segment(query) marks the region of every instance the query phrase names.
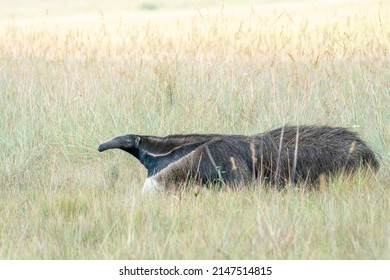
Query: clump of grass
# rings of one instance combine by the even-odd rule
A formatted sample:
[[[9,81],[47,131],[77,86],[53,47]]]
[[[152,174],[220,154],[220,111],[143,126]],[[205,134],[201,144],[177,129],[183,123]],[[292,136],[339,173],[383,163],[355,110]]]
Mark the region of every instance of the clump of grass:
[[[156,3],[152,2],[143,2],[139,5],[139,9],[141,10],[145,10],[150,11],[156,10],[160,8],[160,5]]]

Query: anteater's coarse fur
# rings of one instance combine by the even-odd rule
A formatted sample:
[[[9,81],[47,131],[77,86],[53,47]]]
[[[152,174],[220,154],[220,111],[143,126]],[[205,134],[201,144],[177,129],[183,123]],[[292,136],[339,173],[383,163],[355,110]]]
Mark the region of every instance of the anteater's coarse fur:
[[[219,182],[221,185],[234,186],[252,185],[253,182],[267,182],[275,186],[281,187],[289,183],[303,183],[309,186],[315,186],[322,174],[328,176],[343,173],[353,173],[361,167],[375,171],[380,167],[374,153],[365,142],[354,133],[345,128],[337,127],[310,125],[303,126],[286,126],[260,134],[248,136],[238,135],[207,134],[173,135],[162,137],[135,135],[131,134],[116,137],[98,146],[98,151],[104,151],[108,149],[119,148],[135,156],[148,170],[148,177],[144,185],[144,191],[169,188],[173,186],[184,185],[190,181],[203,184]]]

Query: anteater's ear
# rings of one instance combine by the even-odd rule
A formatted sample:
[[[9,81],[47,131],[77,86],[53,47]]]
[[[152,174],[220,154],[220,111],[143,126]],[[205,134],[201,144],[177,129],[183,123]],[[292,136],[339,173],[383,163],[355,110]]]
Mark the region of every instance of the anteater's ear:
[[[139,143],[141,138],[139,136],[135,138],[135,148],[138,148],[139,147]]]

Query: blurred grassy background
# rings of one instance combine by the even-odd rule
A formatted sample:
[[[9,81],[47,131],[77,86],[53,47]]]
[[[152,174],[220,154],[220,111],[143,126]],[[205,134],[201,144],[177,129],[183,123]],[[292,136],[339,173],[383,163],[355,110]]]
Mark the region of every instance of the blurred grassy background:
[[[107,1],[101,0],[87,0],[79,1],[75,0],[61,1],[37,0],[32,6],[31,1],[21,0],[4,0],[2,3],[2,10],[0,13],[4,15],[20,15],[24,16],[43,13],[56,15],[61,14],[73,14],[77,13],[84,14],[100,12],[137,11],[147,11],[176,9],[191,8],[191,9],[230,6],[246,6],[264,4],[287,3],[292,1],[282,0],[212,0],[208,1],[204,0],[184,0],[180,1],[168,0],[134,0],[130,1],[126,0]],[[299,0],[300,3],[311,2],[308,0]]]

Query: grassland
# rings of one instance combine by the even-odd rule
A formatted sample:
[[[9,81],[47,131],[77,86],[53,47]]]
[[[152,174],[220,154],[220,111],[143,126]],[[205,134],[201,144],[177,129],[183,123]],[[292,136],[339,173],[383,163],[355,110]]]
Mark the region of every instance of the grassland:
[[[380,1],[340,2],[269,4],[193,9],[189,6],[147,11],[134,7],[128,10],[112,6],[106,11],[87,13],[77,6],[70,11],[44,12],[43,4],[19,13],[4,9],[0,27],[0,258],[7,259],[390,259],[390,4]],[[350,127],[369,143],[381,158],[381,170],[368,179],[360,175],[353,179],[335,178],[323,192],[307,192],[291,189],[282,193],[262,188],[237,191],[216,191],[204,189],[196,197],[191,190],[179,196],[167,195],[152,197],[141,197],[141,189],[146,173],[142,166],[123,152],[97,153],[96,146],[101,142],[118,134],[133,133],[159,135],[175,133],[208,132],[253,134],[285,124],[318,123]]]

